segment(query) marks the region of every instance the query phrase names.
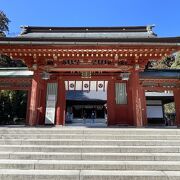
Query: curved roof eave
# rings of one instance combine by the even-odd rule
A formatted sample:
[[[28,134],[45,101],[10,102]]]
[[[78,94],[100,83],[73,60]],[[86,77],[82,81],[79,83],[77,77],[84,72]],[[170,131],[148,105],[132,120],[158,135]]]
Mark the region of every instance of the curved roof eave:
[[[122,45],[120,44],[131,45],[171,45],[180,46],[180,37],[173,37],[153,38],[120,38],[114,39],[108,38],[85,38],[87,39],[81,38],[70,38],[72,39],[66,38],[30,38],[20,37],[22,38],[16,37],[0,37],[0,44],[7,44],[11,45],[12,44],[21,45],[25,44],[26,45],[62,45],[87,45],[102,45],[110,45]]]

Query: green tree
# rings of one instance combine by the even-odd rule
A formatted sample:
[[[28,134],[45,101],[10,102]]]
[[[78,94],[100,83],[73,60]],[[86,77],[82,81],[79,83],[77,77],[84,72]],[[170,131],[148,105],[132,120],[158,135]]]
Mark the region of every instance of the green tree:
[[[24,123],[24,121],[26,117],[27,98],[27,91],[19,90],[1,90],[0,93],[0,124],[19,124]]]
[[[178,52],[177,53],[170,56],[166,57],[160,61],[155,61],[157,60],[151,61],[149,64],[148,62],[148,67],[146,68],[151,69],[180,69],[180,51]]]
[[[26,67],[26,65],[20,60],[13,60],[9,57],[4,55],[0,55],[0,68],[3,67]]]
[[[173,55],[166,57],[159,61],[155,60],[148,64],[148,66],[149,64],[148,69],[170,69],[175,60],[175,56]]]
[[[175,60],[171,67],[173,69],[180,69],[180,51],[176,54],[175,59]]]
[[[0,11],[0,31],[4,32],[9,31],[9,27],[8,26],[10,21],[6,15],[3,11]]]

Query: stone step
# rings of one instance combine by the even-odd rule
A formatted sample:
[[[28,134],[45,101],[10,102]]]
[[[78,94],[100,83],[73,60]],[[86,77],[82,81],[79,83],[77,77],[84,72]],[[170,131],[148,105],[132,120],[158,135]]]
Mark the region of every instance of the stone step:
[[[1,145],[0,147],[0,151],[12,151],[25,152],[29,151],[34,152],[66,152],[83,153],[87,153],[91,152],[91,153],[95,152],[104,153],[179,153],[180,151],[180,146],[135,146],[85,146],[65,145],[57,146],[33,145]]]
[[[180,129],[156,129],[148,128],[150,129],[144,128],[139,129],[131,128],[96,128],[72,127],[63,127],[55,128],[57,127],[49,128],[44,128],[46,127],[39,128],[35,127],[33,128],[29,127],[19,128],[4,128],[0,127],[0,134],[86,134],[86,135],[90,134],[117,135],[180,135]]]
[[[90,160],[99,161],[103,160],[114,161],[123,161],[121,160],[128,161],[175,161],[180,161],[180,153],[63,153],[55,152],[57,153],[43,152],[0,152],[0,159],[17,159],[42,160]]]
[[[107,135],[95,134],[97,135],[91,134],[87,135],[83,134],[46,134],[0,134],[0,139],[69,139],[88,140],[126,140],[180,140],[180,135]]]
[[[63,153],[65,152],[61,153],[57,152],[56,153],[48,152],[0,152],[0,159],[20,159],[39,160],[89,160],[100,161],[104,160],[111,161],[123,161],[121,160],[128,161],[180,161],[180,153]]]
[[[78,139],[0,139],[0,145],[48,145],[88,145],[95,146],[99,145],[111,146],[115,145],[116,146],[180,146],[180,140],[92,140],[86,139],[88,140]]]
[[[179,180],[180,178],[180,172],[176,171],[112,171],[92,170],[44,170],[13,170],[1,169],[0,172],[0,179],[3,180],[113,180],[143,180]]]
[[[27,170],[9,169],[0,169],[0,180],[80,180],[80,171],[78,170]]]
[[[121,146],[168,146],[180,146],[180,140],[89,140],[87,139],[86,141],[81,139],[80,140],[76,139],[0,139],[0,145],[48,145],[89,145],[94,146],[101,145],[105,145],[114,146],[112,145]]]
[[[80,174],[80,180],[179,180],[180,178],[180,172],[174,171],[104,171],[92,170],[86,171],[88,170],[82,170]]]
[[[0,169],[18,169],[27,170],[25,169],[32,170],[136,170],[153,171],[180,171],[180,162],[178,161],[98,161],[78,160],[50,160],[52,161],[46,160],[14,160],[10,159],[12,160],[0,160]]]

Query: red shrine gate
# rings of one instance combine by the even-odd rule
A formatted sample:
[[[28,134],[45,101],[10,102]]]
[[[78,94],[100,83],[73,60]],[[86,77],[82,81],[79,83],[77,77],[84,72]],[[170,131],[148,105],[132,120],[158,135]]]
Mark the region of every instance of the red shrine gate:
[[[23,60],[30,70],[34,72],[31,82],[31,87],[28,86],[29,93],[28,102],[27,124],[32,126],[37,125],[42,125],[48,122],[48,118],[53,119],[54,125],[65,125],[65,119],[66,99],[65,95],[67,82],[82,82],[82,88],[88,88],[84,82],[94,81],[97,82],[99,81],[106,82],[107,90],[107,103],[108,125],[126,124],[141,127],[147,125],[146,107],[145,90],[149,89],[162,90],[166,89],[173,90],[175,99],[176,109],[176,124],[180,126],[180,88],[179,81],[171,80],[171,87],[162,84],[167,80],[140,79],[139,72],[143,71],[150,60],[159,60],[166,56],[178,51],[180,48],[180,38],[160,38],[150,37],[149,30],[147,27],[119,28],[87,28],[64,28],[41,28],[25,27],[25,36],[13,38],[0,38],[0,53],[9,56],[14,59],[19,59]],[[91,31],[96,34],[104,32],[109,36],[109,34],[114,35],[113,33],[120,33],[117,35],[124,33],[147,33],[148,37],[136,37],[123,38],[125,37],[107,38],[96,37],[90,38],[84,37],[79,39],[70,37],[66,38],[56,38],[44,37],[42,38],[36,37],[36,32],[40,37],[41,33],[45,34],[50,33],[58,37],[57,33],[69,36],[68,32],[72,33],[87,34]],[[148,81],[160,81],[154,86],[145,86],[144,83]],[[75,84],[70,87],[75,88]],[[14,78],[12,81],[16,81]]]
[[[126,80],[122,80],[120,76],[118,80],[118,78],[113,76],[104,76],[100,75],[93,78],[91,76],[91,81],[99,81],[101,80],[106,82],[107,86],[107,105],[108,121],[108,125],[123,124],[134,125],[134,123],[142,123],[138,125],[140,126],[145,125],[147,119],[143,119],[142,114],[136,114],[136,116],[140,116],[141,120],[142,121],[136,122],[133,121],[133,115],[134,117],[132,105],[135,98],[138,95],[141,100],[137,105],[140,109],[144,107],[144,111],[146,110],[145,97],[143,89],[139,90],[137,95],[133,95],[135,89],[133,85],[134,82],[130,79],[128,83]],[[73,80],[77,82],[81,80],[84,89],[87,90],[87,79],[84,82],[80,76],[74,77],[60,76],[62,77],[57,77],[57,80],[49,80],[45,81],[44,87],[38,93],[34,91],[37,87],[38,83],[34,82],[32,86],[32,91],[34,94],[34,96],[40,96],[43,101],[40,101],[38,112],[39,116],[39,120],[38,124],[44,124],[44,118],[46,106],[51,100],[51,105],[54,104],[53,106],[56,110],[54,116],[56,119],[55,121],[56,125],[64,125],[65,121],[65,115],[66,101],[65,92],[66,90],[65,85],[68,80],[74,81]],[[45,101],[46,97],[45,89],[50,90],[48,89],[52,88],[51,93],[47,99],[48,102]],[[133,78],[135,81],[136,76],[131,75],[131,79]],[[38,118],[30,117],[33,120]],[[33,124],[38,123],[33,121]],[[54,87],[54,92],[53,89],[53,85]],[[33,101],[33,105],[35,104]],[[140,103],[144,102],[144,104]],[[32,97],[32,92],[31,95]],[[31,114],[34,115],[36,114]]]

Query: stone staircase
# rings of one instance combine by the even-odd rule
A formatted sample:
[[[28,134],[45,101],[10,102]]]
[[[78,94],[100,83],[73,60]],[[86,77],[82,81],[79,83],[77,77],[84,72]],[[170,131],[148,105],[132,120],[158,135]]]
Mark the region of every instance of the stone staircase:
[[[0,127],[0,180],[112,180],[180,180],[180,129],[137,129],[133,128],[129,129],[125,128],[96,128],[74,127],[63,127],[35,128],[21,127],[17,128],[7,127]]]

